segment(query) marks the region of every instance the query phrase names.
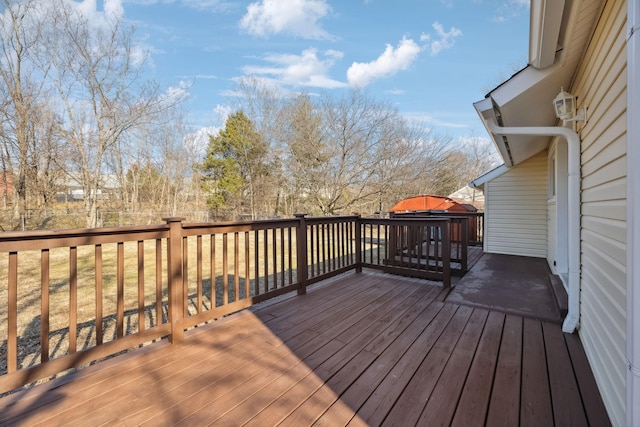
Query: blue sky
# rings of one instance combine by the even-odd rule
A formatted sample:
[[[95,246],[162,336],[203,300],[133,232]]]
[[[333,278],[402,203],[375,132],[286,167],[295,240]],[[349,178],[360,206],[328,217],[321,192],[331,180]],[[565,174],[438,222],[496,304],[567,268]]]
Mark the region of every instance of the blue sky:
[[[526,64],[528,50],[529,0],[272,0],[240,1],[210,0],[104,0],[84,0],[83,4],[98,11],[116,10],[137,27],[137,36],[149,51],[152,77],[164,87],[180,88],[188,93],[186,105],[191,123],[198,128],[220,128],[225,118],[219,113],[227,111],[233,100],[233,90],[239,77],[251,75],[266,79],[288,90],[341,95],[351,88],[362,88],[376,98],[389,102],[410,119],[420,121],[437,133],[457,138],[487,136],[471,104],[483,98],[486,92]]]

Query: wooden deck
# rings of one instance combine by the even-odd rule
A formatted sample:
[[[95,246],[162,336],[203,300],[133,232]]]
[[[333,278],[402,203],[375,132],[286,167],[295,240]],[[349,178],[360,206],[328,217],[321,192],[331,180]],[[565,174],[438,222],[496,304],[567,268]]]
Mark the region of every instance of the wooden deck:
[[[364,271],[342,275],[308,290],[308,294],[244,311],[188,332],[183,345],[158,343],[97,364],[74,373],[0,399],[0,425],[256,425],[409,425],[605,425],[609,423],[577,335],[564,335],[557,324],[437,300],[442,288],[427,281]]]

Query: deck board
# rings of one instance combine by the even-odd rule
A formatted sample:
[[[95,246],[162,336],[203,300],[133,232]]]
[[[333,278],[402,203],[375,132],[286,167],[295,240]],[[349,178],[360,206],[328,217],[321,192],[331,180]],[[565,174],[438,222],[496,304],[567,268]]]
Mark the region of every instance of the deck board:
[[[423,350],[428,353],[416,371],[389,413],[381,424],[384,425],[395,426],[402,425],[415,425],[439,378],[446,364],[472,313],[473,309],[469,307],[460,306],[432,348]]]
[[[578,389],[576,379],[572,371],[571,361],[561,331],[547,323],[543,323],[543,328],[548,364],[550,389],[553,402],[553,409],[554,421],[556,425],[587,425],[586,415]]]
[[[426,404],[418,421],[418,425],[450,425],[469,370],[488,315],[488,311],[475,308],[449,359],[443,372]]]
[[[490,311],[467,378],[465,383],[451,424],[455,426],[467,426],[477,424],[485,420],[489,401],[491,393],[491,389],[498,357],[497,358],[504,321],[504,314]]]
[[[452,425],[525,425],[601,424],[608,422],[588,366],[578,338],[562,334],[559,325],[487,309],[470,307],[436,300],[442,288],[419,279],[399,277],[376,272],[343,275],[308,289],[308,293],[246,310],[186,332],[184,344],[172,345],[162,342],[119,356],[69,375],[0,399],[0,424],[33,425],[284,425]]]
[[[544,426],[553,425],[553,413],[550,390],[542,327],[540,322],[525,317],[523,324],[523,339],[521,395],[520,422],[521,426]]]

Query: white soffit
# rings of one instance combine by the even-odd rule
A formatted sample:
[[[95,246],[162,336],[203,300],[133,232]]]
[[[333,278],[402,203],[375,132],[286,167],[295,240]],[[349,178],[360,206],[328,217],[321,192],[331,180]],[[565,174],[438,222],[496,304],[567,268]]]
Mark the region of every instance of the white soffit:
[[[506,127],[542,127],[558,125],[558,121],[555,116],[552,101],[563,87],[570,92],[572,79],[585,50],[602,6],[602,0],[531,0],[530,58],[536,61],[514,75],[508,80],[494,89],[482,100],[474,103],[475,110],[486,125],[488,119]],[[494,135],[486,129],[508,168],[520,163],[548,147],[551,138],[538,136],[500,136]],[[553,60],[551,65],[542,68],[546,63],[542,57],[547,58],[553,50]],[[558,27],[559,35],[555,36],[555,27],[560,22]],[[555,22],[544,23],[545,18]],[[552,50],[548,47],[556,43]]]
[[[561,86],[567,84],[571,77],[571,71],[557,64],[543,70],[539,70],[531,66],[526,67],[507,81],[492,91],[485,99],[473,104],[484,123],[488,121],[494,121],[501,126],[514,127],[527,127],[552,126],[557,123],[553,108],[552,101],[559,91]],[[524,135],[516,135],[505,137],[493,134],[487,129],[505,164],[509,167],[515,166],[548,147],[551,137]]]

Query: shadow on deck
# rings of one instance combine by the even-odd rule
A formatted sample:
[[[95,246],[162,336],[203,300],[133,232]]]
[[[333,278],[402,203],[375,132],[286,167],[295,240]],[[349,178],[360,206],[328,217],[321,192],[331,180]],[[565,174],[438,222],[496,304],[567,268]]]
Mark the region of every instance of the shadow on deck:
[[[183,345],[170,345],[164,342],[136,350],[63,377],[0,399],[0,424],[137,425],[336,425],[605,425],[609,423],[578,336],[563,334],[556,323],[508,314],[497,308],[489,309],[436,300],[442,289],[438,283],[366,271],[358,274],[347,273],[309,288],[307,295],[288,298],[246,310],[188,332]]]

